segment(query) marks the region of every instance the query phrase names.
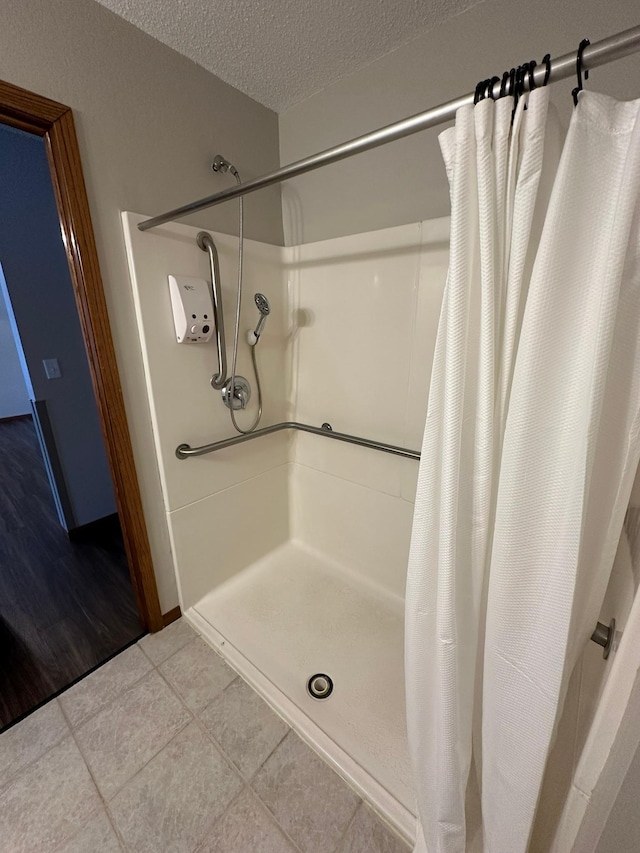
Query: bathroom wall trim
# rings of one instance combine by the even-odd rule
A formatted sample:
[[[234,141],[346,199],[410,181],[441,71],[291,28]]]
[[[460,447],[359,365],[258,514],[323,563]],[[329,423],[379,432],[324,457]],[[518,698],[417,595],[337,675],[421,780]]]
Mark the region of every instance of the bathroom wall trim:
[[[163,614],[163,621],[164,627],[166,627],[175,621],[177,621],[182,615],[180,606],[178,605],[173,608],[167,612]]]
[[[0,80],[0,122],[44,138],[75,297],[86,348],[121,523],[136,602],[142,623],[150,631],[160,630],[165,624],[162,616],[121,388],[114,350],[73,116],[69,107]]]

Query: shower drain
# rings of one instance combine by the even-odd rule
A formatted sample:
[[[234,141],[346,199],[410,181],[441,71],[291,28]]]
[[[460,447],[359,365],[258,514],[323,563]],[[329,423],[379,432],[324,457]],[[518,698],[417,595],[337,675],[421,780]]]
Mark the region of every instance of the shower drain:
[[[307,682],[307,690],[310,696],[315,699],[325,699],[329,697],[333,690],[333,681],[328,675],[321,673],[317,673],[309,678]]]

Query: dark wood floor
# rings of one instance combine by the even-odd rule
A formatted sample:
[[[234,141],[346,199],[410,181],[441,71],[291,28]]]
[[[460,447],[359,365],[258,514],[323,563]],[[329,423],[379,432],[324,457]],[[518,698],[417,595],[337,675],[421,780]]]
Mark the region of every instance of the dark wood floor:
[[[0,422],[0,731],[144,634],[136,609],[117,517],[106,523],[86,526],[78,537],[70,537],[59,524],[32,421],[26,418]]]

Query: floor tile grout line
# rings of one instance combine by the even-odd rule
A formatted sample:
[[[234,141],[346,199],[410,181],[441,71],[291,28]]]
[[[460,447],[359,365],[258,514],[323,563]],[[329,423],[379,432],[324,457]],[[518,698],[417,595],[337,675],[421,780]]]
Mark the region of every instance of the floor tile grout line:
[[[66,740],[73,742],[87,771],[88,775],[98,797],[99,802],[97,807],[89,813],[87,819],[70,834],[61,839],[51,853],[55,853],[72,840],[100,811],[105,805],[104,800],[83,754],[77,742],[72,729],[69,727],[68,733],[55,744],[43,752],[36,761],[30,763],[27,767],[32,767],[35,763],[49,754],[54,748],[58,747]],[[12,786],[13,783],[3,789],[0,793],[0,799]],[[13,775],[15,779],[23,774],[21,772]],[[62,712],[66,723],[69,724],[63,712]]]
[[[248,785],[249,789],[259,804],[262,809],[275,824],[285,837],[292,845],[297,853],[303,853],[300,847],[291,837],[281,824],[274,813],[269,808],[252,785]]]
[[[123,835],[119,828],[109,804],[110,803],[105,803],[105,809],[109,822],[113,829],[121,849],[124,853],[128,853],[130,848],[126,843]]]
[[[70,735],[84,763],[88,773],[97,792],[102,804],[106,806],[106,800],[101,791],[94,776],[93,772],[86,758],[79,742],[76,736],[74,729],[70,725]],[[62,713],[67,717],[63,709]]]
[[[58,740],[51,744],[41,753],[35,758],[28,762],[18,770],[12,773],[0,786],[0,799],[25,771],[50,752],[54,748],[60,744],[71,732],[71,727],[56,696],[48,701],[33,712],[35,714],[51,702],[57,703],[64,720],[67,730]],[[0,742],[3,735],[8,733],[12,729],[8,729],[0,734]],[[25,718],[15,725],[18,726],[29,718]]]
[[[147,761],[117,789],[109,799],[104,801],[107,814],[125,853],[130,850],[124,839],[119,829],[111,808],[113,802],[122,792],[126,786],[133,782],[148,766],[157,757],[175,741],[194,721],[198,723],[197,719],[189,709],[187,709],[191,715],[192,719],[187,721],[179,730],[175,732],[169,740]],[[195,848],[187,853],[194,853]]]
[[[248,786],[244,779],[222,751],[218,745],[210,736],[197,716],[190,711],[192,718],[177,732],[170,739],[158,752],[127,780],[109,800],[105,802],[110,818],[111,812],[110,805],[126,786],[139,776],[147,766],[175,741],[186,729],[189,725],[196,724],[202,732],[212,743],[213,747],[227,765],[233,774],[238,777],[242,785],[240,793]],[[193,849],[188,853],[194,853],[203,842],[206,834],[205,833]],[[219,818],[214,818],[210,825],[208,824],[206,832],[208,832]],[[123,839],[123,844],[125,851],[129,849]],[[226,812],[225,808],[222,814]],[[113,821],[115,827],[115,818]]]
[[[100,809],[104,807],[105,803],[91,771],[74,736],[73,732],[63,712],[63,716],[68,728],[67,733],[58,741],[47,749],[33,761],[29,762],[23,769],[25,771],[49,754],[53,750],[58,747],[66,740],[72,741],[78,752],[86,769],[92,784],[98,796],[99,804],[89,815],[86,820],[69,835],[65,836],[53,850],[52,853],[54,853],[75,838],[78,833],[99,813]],[[10,790],[18,779],[22,774],[23,770],[13,774],[12,781],[0,790],[0,800]]]
[[[121,650],[118,654],[123,654],[135,645],[139,647],[147,661],[151,664],[151,668],[147,670],[142,675],[95,712],[84,719],[79,723],[73,724],[70,719],[68,714],[58,696],[54,696],[33,712],[34,714],[50,703],[56,703],[64,721],[68,729],[59,740],[52,744],[36,758],[31,761],[11,776],[9,780],[0,789],[0,797],[2,797],[15,783],[22,774],[30,767],[50,752],[51,750],[60,745],[65,738],[71,736],[82,759],[101,800],[106,805],[108,801],[103,795],[86,758],[75,735],[76,731],[81,728],[87,723],[109,708],[121,699],[142,681],[149,676],[151,672],[156,671],[160,677],[192,717],[195,718],[196,716],[186,703],[183,698],[169,682],[159,668],[162,662],[164,663],[184,648],[195,641],[200,635],[194,631],[194,636],[178,649],[158,664],[154,663],[145,652],[143,648],[139,646],[140,640],[130,644],[127,648]],[[117,654],[76,682],[77,685],[82,681],[100,671],[101,667],[107,665],[110,661],[115,659],[118,655]],[[145,767],[154,758],[163,747],[162,747],[142,766]],[[124,782],[113,795],[115,797],[127,782]],[[179,729],[182,731],[192,721],[189,721]],[[19,726],[25,720],[21,720],[15,725]],[[71,690],[75,684],[66,689]],[[133,776],[137,775],[138,770]],[[237,674],[237,678],[241,677]]]
[[[105,803],[105,811],[110,824],[116,836],[116,838],[122,850],[126,853],[129,849],[128,845],[127,845],[114,817],[111,809],[109,803]]]
[[[280,746],[288,735],[293,731],[289,726],[288,730],[273,748],[250,777],[249,784],[252,785],[257,775],[271,757]]]
[[[187,711],[191,718],[150,758],[107,799],[100,789],[90,768],[66,714],[60,707],[71,734],[101,800],[106,814],[119,842],[126,852],[128,848],[112,813],[111,804],[125,786],[129,784],[165,749],[193,722],[197,723],[199,729],[212,744],[231,771],[242,783],[242,788],[238,795],[248,788],[270,819],[293,846],[296,851],[301,850],[280,824],[277,819],[252,786],[252,781],[263,766],[292,730],[288,725],[287,732],[251,776],[247,778],[229,757],[212,733],[208,730],[198,715],[187,704],[183,697],[160,669],[161,665],[165,663],[176,654],[199,638],[197,633],[193,638],[162,661],[156,664],[145,654],[153,667],[93,716],[105,710],[128,693],[136,685],[155,670],[163,681]],[[221,696],[229,686],[239,680],[253,690],[233,667],[228,666],[235,674],[234,679],[215,697],[203,709],[202,713]],[[204,841],[206,835],[222,817],[221,815],[210,823],[202,837],[197,843],[194,852]],[[210,650],[227,665],[226,661],[214,650]],[[91,719],[87,718],[78,728]],[[225,814],[231,803],[223,813]]]
[[[247,786],[243,784],[243,785],[239,792],[232,798],[223,811],[218,817],[214,818],[210,824],[209,823],[206,830],[203,834],[202,837],[196,844],[191,853],[198,853],[207,839],[207,837],[219,821],[221,821],[233,805],[243,793],[247,790]]]
[[[199,636],[194,632],[195,636],[161,662],[155,663],[140,649],[152,666],[134,682],[130,684],[110,702],[75,726],[71,724],[68,714],[56,697],[53,701],[58,703],[59,710],[68,729],[56,743],[52,745],[28,766],[43,757],[66,738],[70,738],[75,745],[97,793],[101,804],[114,831],[119,844],[126,850],[126,845],[113,816],[110,804],[121,791],[128,784],[176,738],[193,722],[197,722],[199,729],[212,744],[231,771],[242,783],[242,790],[249,788],[265,809],[266,808],[256,791],[251,786],[251,780],[287,735],[288,731],[256,770],[251,777],[247,778],[229,757],[215,738],[206,728],[197,714],[189,708],[184,698],[170,682],[159,667],[184,648],[196,640]],[[190,717],[169,740],[164,744],[130,777],[108,798],[103,793],[98,783],[76,736],[76,732],[92,719],[122,699],[128,693],[154,670],[188,713]],[[98,807],[75,832],[62,841],[59,847],[68,842],[80,832],[85,825],[97,815],[100,809]],[[205,708],[201,713],[222,695],[227,688],[238,680],[244,681],[232,667],[228,667],[236,674],[234,678]],[[279,829],[284,832],[273,815],[271,815]],[[216,656],[226,663],[221,655]],[[22,770],[13,776],[20,776]],[[218,820],[214,819],[209,828]],[[10,788],[11,783],[5,787]],[[212,648],[212,653],[217,654]]]
[[[141,643],[141,641],[149,637],[153,637],[154,635],[148,634],[138,640],[139,647],[145,656],[156,669],[196,639],[201,636],[189,626],[193,636],[189,639],[181,646],[173,651],[165,657],[158,661],[154,661]],[[164,630],[170,629],[174,625],[178,624],[177,621],[163,629]],[[162,635],[162,631],[156,633]],[[189,624],[185,622],[184,624]]]
[[[70,727],[74,732],[83,728],[86,724],[93,720],[102,713],[110,709],[115,704],[120,701],[146,678],[150,676],[155,669],[154,667],[148,670],[138,679],[130,684],[102,707],[95,713],[85,719],[80,723],[73,726],[65,713]],[[162,673],[158,673],[162,678]]]
[[[108,823],[113,831],[120,849],[122,853],[126,853],[126,848],[123,843],[116,827],[107,808],[107,804],[103,802],[101,806],[96,809],[88,818],[73,834],[62,841],[50,853],[58,853],[67,845],[71,842],[84,830],[86,826],[100,814],[101,810],[105,813]]]
[[[197,715],[194,715],[195,722],[197,723],[201,731],[212,744],[217,751],[228,765],[235,775],[239,777],[244,786],[249,785],[249,783],[234,762],[230,759],[217,741],[207,729],[204,724]]]
[[[215,744],[225,757],[231,764],[247,785],[251,786],[253,781],[258,773],[292,730],[290,726],[283,720],[279,719],[287,726],[287,730],[283,736],[249,777],[244,773],[227,753],[214,734],[207,727],[201,717],[236,681],[240,681],[244,684],[264,702],[264,701],[239,674],[234,680],[221,691],[200,713],[195,715],[203,727],[206,734]],[[270,712],[274,713],[268,704],[264,703]]]
[[[239,679],[244,681],[236,669],[227,662],[224,657],[220,654],[198,633],[194,632],[194,638],[163,661],[156,665],[155,669],[172,691],[179,699],[196,719],[200,720],[200,715],[229,688],[233,683]],[[188,705],[186,700],[161,669],[159,668],[165,664],[176,654],[177,654],[197,639],[201,639],[206,647],[228,668],[236,675],[233,680],[228,684],[214,697],[208,702],[204,709],[198,712],[193,711]]]
[[[222,814],[212,820],[190,853],[195,853],[204,843],[209,832],[223,817],[243,792],[248,791],[268,819],[299,853],[302,849],[289,835],[254,786],[258,775],[289,735],[300,737],[284,720],[286,732],[250,775],[243,773],[228,755],[212,731],[208,730],[201,716],[237,682],[241,683],[260,699],[269,711],[274,712],[256,690],[214,649],[205,640],[205,644],[235,675],[199,712],[193,711],[178,690],[159,668],[201,636],[195,631],[193,637],[167,657],[156,663],[140,648],[150,667],[145,672],[108,703],[76,726],[71,725],[68,715],[58,697],[53,698],[67,730],[56,742],[51,744],[35,759],[13,774],[10,781],[0,791],[0,798],[27,769],[47,755],[67,738],[75,745],[98,796],[100,804],[74,832],[59,843],[55,850],[60,849],[79,834],[88,823],[95,819],[102,808],[119,844],[124,851],[129,850],[120,832],[111,807],[116,797],[161,753],[195,721],[199,730],[219,755],[231,772],[241,782],[241,789],[226,806]],[[83,726],[124,697],[151,674],[154,670],[187,714],[187,719],[160,748],[107,798],[100,789],[78,740],[77,733]],[[358,800],[353,813],[341,835],[332,853],[337,853],[364,803],[357,791]],[[315,754],[340,781],[343,786],[353,790],[326,760],[313,750]],[[376,819],[380,820],[387,831],[392,831],[383,820],[372,810]]]
[[[338,853],[339,846],[343,841],[347,831],[364,801],[336,772],[330,765],[307,744],[302,739],[293,728],[289,728],[289,730],[285,736],[274,749],[256,772],[252,778],[255,779],[259,771],[282,744],[286,738],[290,735],[299,739],[304,746],[316,755],[339,781],[341,785],[356,794],[358,800],[352,817],[350,818],[344,831],[341,835],[336,847],[331,853]],[[255,789],[251,783],[250,788],[261,804],[277,825],[294,846],[297,851],[303,852],[299,845],[293,840],[282,826],[274,812]]]
[[[269,710],[274,713],[270,707],[254,689],[233,667],[227,664],[235,672],[237,677],[231,682],[215,697],[205,707],[202,711],[194,715],[207,735],[244,782],[250,789],[272,819],[289,840],[294,844],[296,851],[300,849],[280,824],[276,816],[255,789],[253,784],[259,772],[288,736],[292,735],[298,738],[310,749],[311,748],[290,725],[283,720],[288,730],[261,763],[251,776],[247,777],[227,754],[212,732],[208,730],[201,718],[208,708],[216,702],[238,679],[257,695]],[[347,831],[364,801],[358,792],[349,785],[322,756],[314,750],[311,750],[339,780],[341,784],[351,791],[357,796],[358,800],[355,810],[339,840],[338,845],[333,853],[337,853],[339,846],[343,841]],[[221,654],[217,656],[227,663]],[[218,654],[214,648],[213,653]]]
[[[218,825],[241,796],[247,792],[251,795],[251,799],[257,802],[258,806],[271,822],[292,846],[297,853],[303,853],[299,845],[295,843],[278,821],[275,816],[261,799],[251,785],[247,783],[229,803],[225,809],[213,822],[209,827],[205,835],[193,852],[194,853],[199,853],[206,840],[206,835]]]
[[[239,680],[243,683],[264,702],[257,692],[248,684],[236,670],[225,661],[226,660],[207,644],[211,651],[233,670],[237,676],[215,697],[199,713],[191,712],[202,731],[233,771],[243,783],[243,789],[249,789],[258,801],[263,809],[278,828],[293,845],[296,851],[300,851],[299,846],[293,841],[258,793],[253,787],[253,781],[261,769],[286,738],[294,730],[285,722],[288,730],[261,763],[251,776],[247,777],[227,754],[223,747],[204,723],[201,716],[212,704],[218,700],[230,686]],[[221,816],[213,822],[210,828],[223,817]],[[231,804],[230,803],[223,813],[224,815]],[[264,703],[267,708],[272,711],[268,704]],[[162,677],[166,679],[164,674],[160,673]]]
[[[194,632],[195,637],[167,658],[155,666],[156,670],[184,705],[197,717],[231,685],[236,679],[241,677],[237,670],[226,661],[222,655],[217,652],[202,636]],[[187,704],[186,700],[161,669],[161,667],[168,663],[173,657],[181,652],[198,639],[202,640],[203,645],[208,649],[237,676],[230,683],[224,687],[220,693],[209,702],[202,711],[198,712],[192,711]]]
[[[188,720],[175,731],[167,742],[162,745],[154,754],[117,788],[109,797],[109,799],[104,798],[106,803],[111,803],[131,781],[139,775],[147,766],[193,722],[194,718],[192,714],[192,719]]]
[[[179,700],[194,718],[198,719],[198,714],[189,707],[186,700],[161,669],[160,670],[160,664],[154,668],[157,673],[162,679],[171,691]],[[194,641],[189,641],[189,643],[177,651],[181,651]],[[169,661],[173,655],[162,662],[162,666]]]
[[[98,795],[101,805],[114,832],[118,841],[122,845],[120,835],[111,817],[106,799],[103,795],[97,783],[92,770],[76,737],[74,729],[71,725],[64,710],[61,705],[62,713],[69,726],[70,731],[70,735],[79,753],[88,773],[92,783]],[[77,833],[75,833],[67,839],[67,843],[97,814],[99,810],[97,808],[90,818],[79,828]]]
[[[131,689],[140,683],[143,679],[149,675],[152,670],[156,668],[145,654],[145,659],[151,663],[151,668],[147,670],[137,679],[126,686],[122,691],[118,693],[104,705],[78,723],[73,724],[64,710],[62,703],[57,696],[55,701],[58,701],[71,729],[78,729],[94,718],[108,708]],[[100,671],[100,667],[90,673],[85,677],[88,678]],[[120,653],[124,654],[129,649],[125,649]],[[72,685],[69,689],[70,690],[77,685]],[[105,666],[111,661],[107,661]]]
[[[216,748],[230,765],[246,786],[250,788],[262,803],[260,795],[253,788],[253,782],[258,773],[264,766],[269,759],[282,743],[292,729],[289,730],[261,763],[251,776],[245,775],[241,770],[227,754],[222,746],[211,732],[207,728],[202,720],[196,716],[196,719],[205,734],[212,742]]]
[[[261,763],[251,776],[247,777],[227,754],[212,732],[208,730],[201,718],[202,714],[228,690],[230,686],[239,680],[257,695],[269,710],[274,713],[270,707],[254,689],[217,650],[210,646],[196,631],[195,637],[182,647],[156,666],[156,670],[191,713],[201,729],[234,772],[239,776],[244,786],[248,787],[271,819],[285,836],[294,846],[295,850],[300,851],[299,847],[282,827],[276,816],[270,809],[253,786],[256,777],[262,768],[290,734],[299,737],[292,727],[283,720],[288,730]],[[173,655],[178,653],[197,638],[203,639],[207,647],[236,674],[235,678],[228,684],[199,712],[192,711],[186,704],[185,700],[160,669],[161,665],[167,662]],[[313,750],[315,753],[348,790],[353,790],[325,759]],[[338,843],[341,844],[363,801],[356,791],[358,798],[358,803],[350,820]]]
[[[199,717],[187,704],[183,697],[160,669],[161,664],[165,663],[172,657],[201,636],[194,632],[194,637],[178,650],[161,662],[153,665],[153,669],[145,675],[149,675],[151,671],[155,671],[163,682],[186,710],[191,718],[185,722],[160,749],[155,752],[134,774],[121,785],[105,803],[111,803],[124,787],[140,774],[148,765],[152,761],[166,748],[190,725],[195,722],[221,755],[232,771],[239,777],[243,784],[246,784],[245,780],[217,742],[206,729]]]
[[[146,677],[155,671],[172,692],[179,700],[181,704],[187,711],[191,718],[178,728],[167,742],[154,752],[152,756],[139,767],[137,771],[120,785],[112,794],[108,799],[103,795],[94,777],[88,762],[81,748],[79,743],[76,739],[74,730],[72,728],[72,734],[82,757],[88,768],[95,785],[101,797],[106,805],[111,802],[130,781],[134,778],[170,743],[195,719],[195,715],[186,705],[180,696],[175,693],[159,671],[155,668],[145,674],[145,676],[135,683],[138,684]],[[108,705],[104,710],[123,697],[130,690],[128,688]]]
[[[335,847],[333,853],[339,853],[345,839],[351,827],[355,820],[358,813],[363,806],[364,802],[361,798],[358,803],[352,816],[348,822]]]

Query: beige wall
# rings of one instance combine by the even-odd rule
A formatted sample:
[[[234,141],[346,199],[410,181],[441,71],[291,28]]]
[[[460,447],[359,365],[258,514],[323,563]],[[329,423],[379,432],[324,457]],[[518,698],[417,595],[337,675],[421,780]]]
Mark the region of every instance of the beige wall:
[[[209,166],[212,156],[219,151],[235,162],[245,180],[278,166],[278,128],[275,114],[90,0],[10,0],[0,5],[0,76],[7,81],[70,105],[74,110],[117,356],[123,385],[163,610],[171,609],[177,602],[156,461],[153,453],[149,413],[119,212],[128,209],[151,215],[211,193],[229,184],[229,177],[212,175]],[[247,236],[277,245],[283,241],[278,187],[253,195],[246,205]],[[235,205],[229,205],[197,215],[197,224],[232,234],[237,229]]]
[[[637,0],[622,0],[612,3],[578,0],[538,0],[526,3],[521,0],[487,0],[436,29],[332,85],[280,116],[280,159],[283,165],[472,91],[479,80],[535,57],[538,62],[547,51],[556,56],[576,49],[583,36],[595,41],[640,23]],[[287,246],[440,217],[449,214],[448,188],[437,139],[440,128],[435,128],[293,180],[283,186],[283,213]],[[640,96],[640,63],[637,55],[593,72],[587,85],[625,100]],[[568,120],[571,112],[570,90],[575,84],[573,80],[554,85],[554,99],[560,99],[561,114]]]

